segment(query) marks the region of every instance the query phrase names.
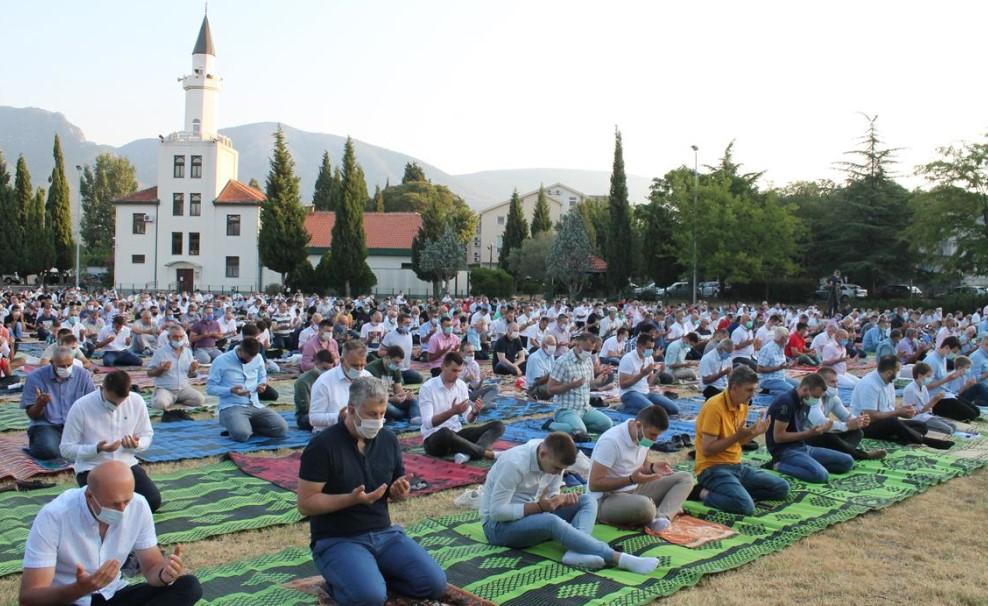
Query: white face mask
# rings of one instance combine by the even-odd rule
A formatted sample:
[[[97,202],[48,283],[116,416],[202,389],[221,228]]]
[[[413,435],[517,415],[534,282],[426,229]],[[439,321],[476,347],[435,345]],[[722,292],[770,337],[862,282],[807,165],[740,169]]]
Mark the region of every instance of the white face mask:
[[[545,348],[546,353],[550,355],[554,355],[556,351],[556,346],[554,345],[546,345]]]
[[[468,363],[471,363],[475,361],[475,356],[473,355],[467,355],[469,356],[464,356],[464,361]]]
[[[832,387],[828,386],[826,392],[827,396],[830,397],[834,397],[838,395],[838,390],[836,387]]]
[[[361,377],[361,371],[355,368],[347,367],[346,366],[345,371],[346,376],[351,380],[355,380]]]
[[[365,439],[374,439],[383,427],[385,422],[385,418],[375,419],[364,419],[359,416],[359,414],[355,414],[356,421],[355,428],[358,434]]]
[[[173,349],[178,349],[182,347],[185,343],[185,339],[183,338],[181,339],[170,339],[170,344]]]
[[[93,512],[96,519],[109,526],[114,526],[122,521],[126,507],[123,511],[109,508],[98,504],[94,496],[92,499],[100,508],[100,513]]]
[[[57,377],[63,379],[69,378],[72,373],[72,366],[67,367],[55,367],[55,372]]]

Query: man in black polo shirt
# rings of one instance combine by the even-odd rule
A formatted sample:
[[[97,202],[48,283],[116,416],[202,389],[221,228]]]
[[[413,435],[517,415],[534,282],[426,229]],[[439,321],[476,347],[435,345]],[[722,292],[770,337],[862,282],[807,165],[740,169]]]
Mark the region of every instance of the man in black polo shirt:
[[[526,367],[525,361],[527,352],[519,337],[518,326],[514,321],[508,323],[507,332],[494,343],[495,361],[494,370],[495,374],[504,375],[524,376]]]
[[[327,583],[330,594],[342,606],[353,604],[385,604],[389,587],[396,594],[419,599],[439,599],[446,591],[446,573],[422,547],[406,536],[400,527],[391,525],[387,498],[402,500],[408,496],[410,487],[404,472],[398,440],[392,432],[383,428],[389,394],[380,379],[365,377],[353,381],[344,419],[312,438],[302,455],[299,475],[298,506],[300,513],[310,517],[311,547],[314,561]]]
[[[779,472],[807,482],[816,483],[826,483],[830,473],[846,473],[853,467],[854,459],[848,454],[834,450],[808,445],[805,441],[828,432],[834,423],[830,420],[813,427],[809,420],[809,412],[814,406],[818,406],[827,386],[820,374],[811,373],[804,376],[799,386],[779,395],[769,407],[767,414],[771,422],[770,428],[766,433],[766,446],[772,457],[772,468]]]

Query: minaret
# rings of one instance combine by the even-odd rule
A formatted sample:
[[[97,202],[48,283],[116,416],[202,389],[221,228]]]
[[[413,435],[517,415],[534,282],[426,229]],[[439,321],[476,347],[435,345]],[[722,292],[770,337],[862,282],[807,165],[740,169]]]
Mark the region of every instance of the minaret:
[[[216,118],[218,95],[222,85],[222,79],[214,72],[216,58],[208,19],[205,15],[203,20],[193,52],[193,74],[184,77],[181,81],[186,94],[185,131],[194,137],[199,137],[205,140],[215,137],[217,133]]]

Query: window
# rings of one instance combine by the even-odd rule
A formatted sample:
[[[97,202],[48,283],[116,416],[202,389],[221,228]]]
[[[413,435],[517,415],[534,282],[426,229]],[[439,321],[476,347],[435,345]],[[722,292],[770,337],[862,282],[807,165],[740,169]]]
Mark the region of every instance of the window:
[[[192,124],[193,126],[193,135],[198,137],[201,133],[201,121],[198,119],[194,119]],[[195,71],[199,74],[199,69]]]
[[[191,256],[198,256],[200,253],[200,234],[197,232],[189,232],[189,250],[188,254]]]
[[[135,264],[144,264],[146,259],[145,255],[141,254],[136,254],[132,255],[132,263]]]
[[[226,270],[225,275],[228,278],[239,278],[239,257],[233,256],[227,256],[225,263]]]
[[[576,202],[577,201],[577,197],[575,196],[571,196],[570,195],[569,200],[571,204]],[[194,162],[195,156],[193,156],[193,171],[194,169]]]
[[[496,248],[499,252],[501,250],[503,242],[503,236],[497,236],[496,241]]]
[[[197,193],[190,193],[190,199],[189,216],[201,216],[201,194]]]
[[[144,213],[134,213],[132,216],[132,233],[134,234],[141,235],[146,234],[146,224],[145,217]]]
[[[498,216],[497,219],[497,224],[500,225],[504,225],[505,223],[505,217],[503,216]]]
[[[480,262],[480,254],[478,253],[474,253],[474,262]]]
[[[185,155],[174,155],[173,176],[175,178],[184,178],[185,160]]]
[[[481,241],[479,237],[478,237],[474,239],[474,246],[476,247],[480,247],[481,243]]]
[[[173,255],[182,255],[183,234],[180,232],[173,232],[172,235],[172,251],[171,251]]]
[[[202,178],[202,155],[192,155],[191,158],[190,174],[190,178]]]
[[[173,216],[184,216],[184,193],[173,193]]]
[[[240,222],[241,216],[238,214],[234,215],[227,215],[227,225],[226,232],[227,236],[239,236],[240,234],[241,220]]]

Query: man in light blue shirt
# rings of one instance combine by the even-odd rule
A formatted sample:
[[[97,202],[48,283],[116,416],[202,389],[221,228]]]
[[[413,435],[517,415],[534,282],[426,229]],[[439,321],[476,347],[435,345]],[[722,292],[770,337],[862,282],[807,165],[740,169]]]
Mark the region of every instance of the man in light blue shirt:
[[[259,395],[268,390],[264,359],[259,354],[261,345],[254,337],[246,337],[236,348],[217,357],[212,363],[207,384],[207,393],[219,397],[219,421],[233,440],[240,442],[246,441],[254,434],[281,439],[287,431],[287,423],[283,417],[260,403]]]
[[[60,444],[65,421],[70,408],[79,398],[96,390],[90,374],[84,367],[74,365],[72,351],[65,347],[58,347],[53,355],[50,364],[35,370],[28,375],[22,394],[20,405],[31,420],[28,432],[30,454],[41,461],[60,457]]]
[[[553,336],[547,335],[543,341],[542,346],[529,357],[526,368],[526,381],[529,397],[535,400],[548,400],[552,397],[548,390],[549,376],[553,367],[556,342]]]
[[[759,387],[773,394],[784,393],[799,386],[799,382],[786,377],[785,370],[789,364],[784,352],[784,346],[788,339],[788,330],[783,327],[776,327],[772,333],[772,340],[762,345],[757,355],[757,364],[756,371],[759,376]]]
[[[888,330],[889,324],[887,319],[881,317],[878,322],[869,328],[864,334],[862,338],[862,348],[867,353],[875,353],[878,345],[886,336]]]
[[[986,388],[988,388],[988,333],[980,338],[980,345],[970,357],[972,362],[971,374],[975,378]]]

